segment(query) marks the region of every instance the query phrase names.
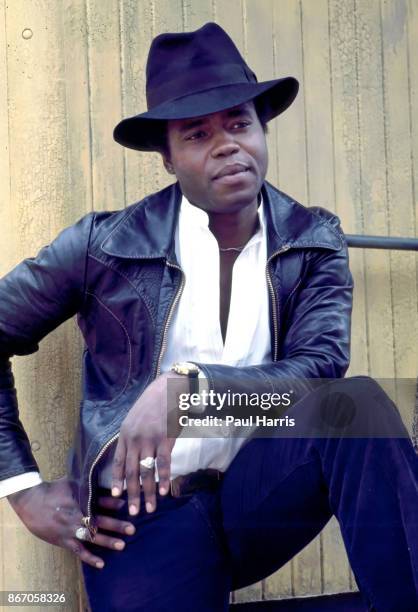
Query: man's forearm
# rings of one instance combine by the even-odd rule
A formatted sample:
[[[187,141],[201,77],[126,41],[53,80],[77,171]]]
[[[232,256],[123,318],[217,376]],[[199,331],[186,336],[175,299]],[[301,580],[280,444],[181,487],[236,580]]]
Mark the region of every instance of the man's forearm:
[[[39,471],[38,466],[32,452],[28,437],[19,418],[19,413],[14,380],[9,359],[1,357],[0,360],[0,481],[1,481],[30,472]]]

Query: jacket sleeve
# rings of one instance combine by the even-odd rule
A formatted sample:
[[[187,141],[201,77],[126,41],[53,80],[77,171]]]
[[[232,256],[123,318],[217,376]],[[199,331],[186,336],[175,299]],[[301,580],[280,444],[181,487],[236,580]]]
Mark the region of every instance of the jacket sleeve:
[[[91,213],[72,226],[66,229],[48,246],[43,248],[35,258],[26,259],[0,280],[0,480],[31,471],[38,471],[38,467],[30,448],[29,440],[20,420],[10,359],[14,355],[27,355],[38,350],[39,341],[61,323],[75,314],[83,302],[87,260],[87,252],[93,217]]]
[[[224,365],[197,363],[208,379],[209,387],[216,393],[225,393],[229,390],[236,392],[250,394],[256,392],[282,393],[289,391],[289,386],[296,394],[295,399],[302,397],[309,390],[321,383],[318,379],[329,379],[343,377],[349,365],[353,280],[348,266],[348,252],[344,241],[344,246],[338,251],[321,248],[310,249],[306,254],[306,267],[298,285],[280,311],[281,323],[279,331],[280,339],[280,349],[279,360],[266,364],[238,368]]]

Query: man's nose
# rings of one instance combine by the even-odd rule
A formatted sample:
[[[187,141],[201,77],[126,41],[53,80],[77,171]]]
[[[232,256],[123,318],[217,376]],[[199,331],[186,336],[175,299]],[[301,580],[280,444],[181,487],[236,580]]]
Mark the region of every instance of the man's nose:
[[[224,157],[232,155],[239,151],[239,145],[231,134],[222,133],[218,135],[214,144],[212,151],[212,157]]]

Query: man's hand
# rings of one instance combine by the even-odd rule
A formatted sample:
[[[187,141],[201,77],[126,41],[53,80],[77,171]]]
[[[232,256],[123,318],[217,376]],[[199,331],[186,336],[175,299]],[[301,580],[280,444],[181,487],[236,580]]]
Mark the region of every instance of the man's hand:
[[[140,465],[140,461],[148,457],[156,458],[159,480],[159,493],[164,496],[168,493],[170,485],[170,475],[171,453],[181,429],[178,422],[178,393],[189,393],[190,385],[188,377],[170,373],[163,374],[153,381],[146,389],[130,410],[122,424],[113,462],[112,475],[112,495],[116,496],[121,495],[124,477],[126,478],[129,508],[129,514],[136,515],[140,510],[140,487],[139,476],[141,476],[147,511],[152,512],[156,507],[156,488],[154,468],[150,469]],[[173,432],[174,437],[167,438],[167,424],[169,432]],[[177,381],[167,388],[167,380]],[[167,397],[167,390],[170,394],[170,398]]]
[[[101,569],[104,565],[103,560],[89,551],[75,536],[76,529],[81,526],[82,513],[72,493],[68,478],[64,477],[51,482],[45,482],[27,489],[17,492],[8,496],[10,504],[31,533],[43,540],[71,551],[83,561],[94,567]],[[96,517],[98,527],[106,530],[129,535],[134,534],[135,528],[131,523],[123,521],[104,515],[98,515]],[[122,550],[126,543],[121,539],[109,536],[98,531],[94,540],[94,544],[116,550]],[[124,504],[124,500],[119,500],[108,497],[98,499],[98,505],[104,509],[117,510]]]

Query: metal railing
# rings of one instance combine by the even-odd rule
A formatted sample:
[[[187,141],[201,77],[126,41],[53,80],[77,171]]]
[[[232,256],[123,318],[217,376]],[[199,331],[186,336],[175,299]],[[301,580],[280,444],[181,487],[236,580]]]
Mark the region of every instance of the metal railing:
[[[400,237],[379,236],[347,234],[345,236],[349,247],[360,248],[385,249],[394,250],[401,250],[418,251],[418,238]]]

